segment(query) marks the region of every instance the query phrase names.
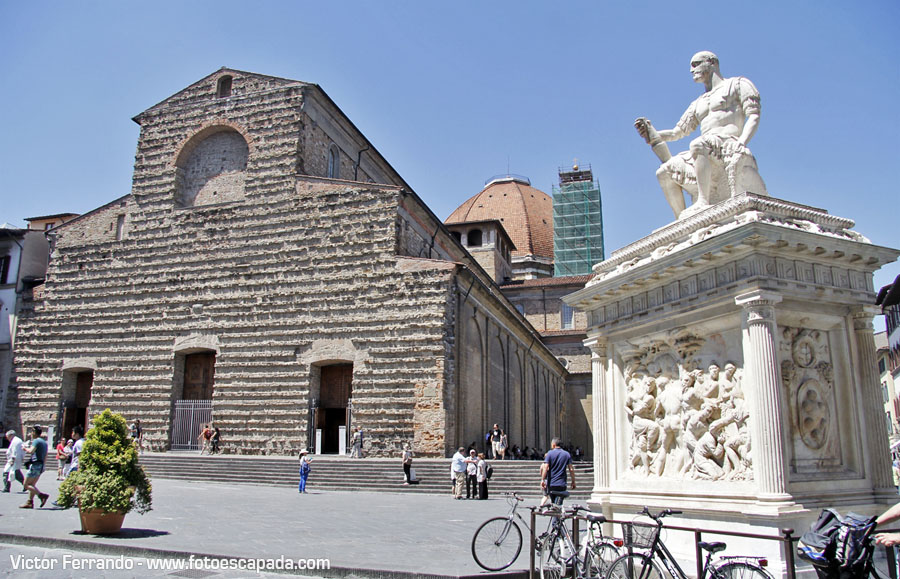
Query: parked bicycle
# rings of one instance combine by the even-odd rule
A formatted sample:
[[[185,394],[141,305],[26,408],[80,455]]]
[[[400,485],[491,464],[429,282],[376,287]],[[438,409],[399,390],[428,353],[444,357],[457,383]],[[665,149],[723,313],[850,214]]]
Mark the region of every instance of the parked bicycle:
[[[605,579],[664,579],[668,577],[662,570],[661,564],[673,579],[688,579],[687,575],[679,565],[660,537],[663,526],[663,517],[682,513],[668,508],[654,515],[645,507],[641,513],[654,521],[653,523],[623,523],[624,541],[630,552],[621,556],[612,563]],[[764,557],[740,556],[723,556],[712,562],[712,555],[722,551],[727,547],[724,542],[701,542],[697,545],[707,553],[699,579],[772,579],[771,575],[765,568],[767,561]],[[645,552],[633,552],[632,549],[641,549]]]
[[[619,552],[614,540],[603,536],[601,526],[606,520],[605,516],[592,514],[588,508],[577,505],[566,511],[556,504],[546,509],[553,513],[549,531],[540,541],[539,567],[542,579],[559,579],[571,572],[578,579],[590,578],[595,579],[604,577],[609,566],[618,556]],[[565,521],[566,518],[578,517],[581,512],[585,513],[583,519],[588,522],[588,528],[582,537],[581,548],[577,550]]]
[[[507,568],[515,561],[521,550],[523,540],[521,531],[515,520],[517,518],[524,524],[526,528],[530,528],[528,524],[517,511],[518,504],[525,500],[514,493],[506,493],[506,499],[511,508],[506,517],[494,517],[484,522],[474,534],[471,547],[473,557],[478,565],[489,571],[499,571]]]

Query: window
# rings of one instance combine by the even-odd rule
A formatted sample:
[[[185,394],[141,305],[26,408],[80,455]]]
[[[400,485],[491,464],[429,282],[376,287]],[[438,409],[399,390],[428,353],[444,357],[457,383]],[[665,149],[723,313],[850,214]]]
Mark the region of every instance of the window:
[[[562,302],[560,311],[561,319],[561,329],[574,329],[574,308]]]
[[[886,370],[886,363],[884,358],[883,357],[878,360],[878,366],[879,372],[880,374],[884,374]]]
[[[10,267],[11,259],[11,255],[6,255],[0,258],[0,284],[4,284],[8,283],[8,276]]]
[[[523,304],[517,303],[516,303],[514,307],[520,314],[525,315],[525,309]]]
[[[232,76],[224,76],[219,79],[217,85],[217,98],[221,98],[230,97],[232,93]]]
[[[468,232],[467,238],[469,247],[478,247],[482,246],[482,231],[479,229],[473,229]]]
[[[125,219],[125,214],[121,214],[117,216],[116,229],[116,237],[115,235],[116,240],[122,240],[124,235]]]
[[[338,179],[340,172],[340,154],[338,149],[334,144],[329,148],[328,157],[327,177]]]
[[[451,234],[456,241],[461,243],[461,233],[457,231],[452,231]]]
[[[883,401],[884,403],[888,403],[889,401],[888,388],[886,383],[882,383],[882,387]]]

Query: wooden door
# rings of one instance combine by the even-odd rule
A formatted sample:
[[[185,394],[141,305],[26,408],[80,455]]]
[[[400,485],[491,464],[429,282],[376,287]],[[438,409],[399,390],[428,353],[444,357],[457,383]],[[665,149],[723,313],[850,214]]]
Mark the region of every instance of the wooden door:
[[[215,357],[214,352],[185,355],[184,380],[182,400],[211,400],[213,396]]]

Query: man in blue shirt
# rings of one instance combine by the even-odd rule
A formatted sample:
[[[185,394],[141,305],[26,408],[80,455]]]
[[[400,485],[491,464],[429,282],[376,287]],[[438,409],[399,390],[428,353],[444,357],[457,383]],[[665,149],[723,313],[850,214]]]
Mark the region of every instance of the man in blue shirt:
[[[26,508],[30,509],[34,507],[34,497],[37,495],[40,501],[40,506],[43,507],[49,497],[48,494],[40,492],[36,485],[44,469],[44,464],[48,448],[47,443],[42,437],[42,427],[35,425],[33,428],[33,438],[31,443],[25,450],[32,455],[25,481],[25,489],[29,491],[29,499],[19,508]]]
[[[560,447],[560,438],[554,438],[551,442],[551,449],[545,456],[544,462],[541,467],[542,487],[547,490],[554,504],[562,504],[564,497],[559,494],[567,491],[567,470],[571,477],[571,489],[576,489],[575,472],[574,467],[570,453]]]

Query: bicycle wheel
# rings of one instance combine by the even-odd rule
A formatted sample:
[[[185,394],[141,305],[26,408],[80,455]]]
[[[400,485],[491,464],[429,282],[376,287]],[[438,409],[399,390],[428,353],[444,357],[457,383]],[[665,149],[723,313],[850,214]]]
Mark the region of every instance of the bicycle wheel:
[[[589,574],[591,578],[604,578],[612,564],[621,554],[617,548],[610,542],[602,541],[584,545],[583,557],[585,560],[585,568],[589,570]]]
[[[565,540],[552,532],[543,543],[540,553],[539,564],[541,579],[560,579],[565,576],[566,562],[561,555],[560,543]]]
[[[506,517],[497,517],[488,520],[481,525],[473,537],[471,550],[473,557],[478,565],[489,571],[500,571],[510,566],[517,559],[522,547],[522,534],[517,524],[513,521]]]
[[[616,559],[611,565],[606,576],[607,579],[663,579],[666,577],[655,560],[646,555],[637,553],[623,555]]]
[[[714,577],[721,579],[772,579],[771,574],[765,569],[756,564],[746,561],[730,561],[717,566],[714,573]]]

